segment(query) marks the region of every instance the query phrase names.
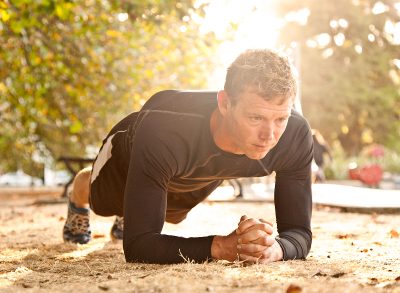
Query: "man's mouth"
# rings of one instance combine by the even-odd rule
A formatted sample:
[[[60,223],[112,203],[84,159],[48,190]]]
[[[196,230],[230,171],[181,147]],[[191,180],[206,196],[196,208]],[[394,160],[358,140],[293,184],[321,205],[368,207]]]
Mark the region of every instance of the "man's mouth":
[[[266,145],[261,145],[253,144],[253,147],[254,145],[257,149],[262,150],[267,150],[268,148],[268,146]]]

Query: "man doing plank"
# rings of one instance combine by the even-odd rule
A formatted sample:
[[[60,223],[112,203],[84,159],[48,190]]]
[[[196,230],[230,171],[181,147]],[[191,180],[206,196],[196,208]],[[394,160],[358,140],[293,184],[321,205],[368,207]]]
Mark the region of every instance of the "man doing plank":
[[[105,139],[92,168],[84,169],[76,176],[71,194],[68,215],[64,229],[64,240],[83,244],[90,240],[89,214],[88,203],[95,213],[104,216],[116,215],[117,219],[112,228],[112,235],[116,238],[122,238],[126,260],[130,262],[175,263],[185,261],[182,257],[200,262],[210,259],[223,259],[232,261],[238,258],[251,262],[268,263],[273,261],[305,258],[310,250],[312,238],[310,225],[311,213],[311,165],[313,154],[313,143],[310,127],[302,116],[292,109],[293,101],[296,94],[296,81],[287,58],[269,50],[248,50],[240,55],[228,68],[224,90],[212,92],[166,90],[156,94],[149,99],[140,111],[128,115],[113,128]],[[266,176],[276,171],[275,202],[278,236],[272,237],[272,225],[266,221],[243,216],[236,230],[230,234],[187,238],[161,234],[164,222],[178,223],[184,219],[189,211],[208,196],[225,179],[244,177]]]

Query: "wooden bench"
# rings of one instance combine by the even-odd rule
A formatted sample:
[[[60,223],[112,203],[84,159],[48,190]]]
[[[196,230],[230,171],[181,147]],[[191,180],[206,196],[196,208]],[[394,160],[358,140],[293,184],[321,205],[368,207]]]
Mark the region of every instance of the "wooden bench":
[[[62,195],[62,197],[67,197],[67,192],[68,188],[73,181],[77,173],[87,165],[92,163],[94,160],[94,158],[71,157],[66,156],[63,156],[58,158],[58,162],[63,162],[65,166],[68,170],[72,176],[70,180],[64,185],[64,189]]]

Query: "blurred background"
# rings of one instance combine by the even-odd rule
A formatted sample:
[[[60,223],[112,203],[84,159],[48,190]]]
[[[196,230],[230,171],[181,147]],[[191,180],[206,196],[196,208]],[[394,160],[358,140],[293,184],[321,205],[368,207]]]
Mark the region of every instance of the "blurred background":
[[[316,180],[342,180],[352,177],[376,188],[382,181],[391,180],[400,183],[400,40],[400,2],[392,0],[379,1],[369,0],[283,0],[259,1],[222,0],[216,1],[122,0],[0,0],[0,176],[0,185],[12,185],[13,180],[28,185],[65,184],[70,178],[60,157],[93,158],[109,129],[126,114],[139,109],[152,94],[164,89],[219,89],[223,87],[226,68],[240,52],[250,48],[273,48],[288,52],[298,70],[300,89],[297,106],[316,131],[316,143],[321,145],[323,162],[315,166]]]

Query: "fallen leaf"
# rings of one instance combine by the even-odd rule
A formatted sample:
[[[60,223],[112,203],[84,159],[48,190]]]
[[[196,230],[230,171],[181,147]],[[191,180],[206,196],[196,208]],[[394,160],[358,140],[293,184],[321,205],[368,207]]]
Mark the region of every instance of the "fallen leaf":
[[[364,249],[359,252],[361,252],[365,253],[368,252],[368,249]]]
[[[400,277],[399,275],[396,279],[395,277],[395,281],[400,281]]]
[[[28,283],[22,283],[22,287],[25,288],[33,288],[33,285]]]
[[[382,246],[384,245],[380,242],[374,242],[373,244],[380,246]]]
[[[343,272],[339,272],[337,273],[336,273],[332,275],[331,276],[331,277],[336,278],[342,277],[342,276],[346,274]]]
[[[320,276],[327,276],[327,274],[323,273],[320,271],[317,272],[312,275],[311,276],[311,277]]]
[[[299,286],[294,284],[290,284],[286,291],[286,293],[298,293],[302,292],[302,288]]]
[[[93,234],[93,238],[95,239],[99,238],[103,238],[106,236],[103,234]]]
[[[241,287],[241,283],[239,281],[235,280],[234,279],[232,286],[232,287],[236,288],[240,288]]]
[[[139,276],[138,277],[138,278],[142,278],[142,279],[147,277],[151,275],[153,273],[149,273]]]
[[[98,288],[104,291],[108,291],[110,288],[107,286],[103,285],[99,285]]]
[[[341,239],[345,239],[352,238],[356,236],[355,234],[340,234],[336,235],[336,238]]]
[[[394,229],[393,228],[390,232],[391,239],[392,238],[399,238],[399,233]]]

